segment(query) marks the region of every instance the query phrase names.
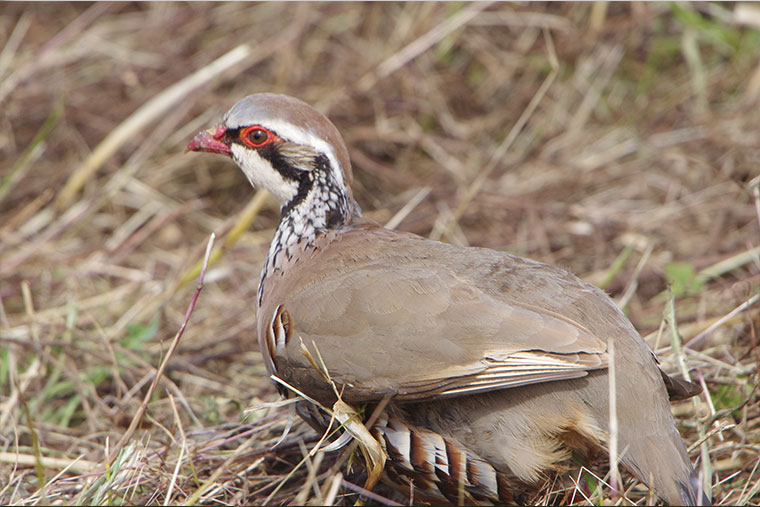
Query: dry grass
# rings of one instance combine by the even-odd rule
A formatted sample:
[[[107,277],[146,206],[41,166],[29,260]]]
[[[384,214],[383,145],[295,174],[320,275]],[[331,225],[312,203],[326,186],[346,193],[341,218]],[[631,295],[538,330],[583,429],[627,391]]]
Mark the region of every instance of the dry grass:
[[[227,160],[181,153],[193,133],[212,124],[236,99],[259,90],[294,94],[326,111],[346,136],[354,163],[356,196],[369,218],[450,242],[502,249],[568,268],[609,291],[660,354],[665,370],[676,373],[679,363],[661,326],[668,281],[675,292],[675,314],[687,345],[682,360],[711,396],[673,406],[694,459],[709,460],[716,504],[760,504],[760,413],[757,386],[760,267],[760,31],[757,5],[657,4],[174,4],[13,4],[3,4],[0,21],[0,504],[351,503],[357,498],[346,483],[362,484],[362,466],[345,467],[338,453],[303,458],[318,436],[298,421],[277,449],[271,449],[288,423],[288,407],[269,406],[243,417],[243,408],[277,400],[255,345],[255,297],[259,271],[277,216],[276,203],[259,195],[254,202],[246,180]],[[548,503],[617,502],[592,474],[550,481],[536,501]],[[199,265],[210,233],[219,236],[198,304],[151,397],[145,398],[193,297]],[[626,498],[643,503],[648,492],[626,475]],[[145,400],[147,412],[123,447],[117,445]],[[591,469],[601,479],[608,469],[602,464]]]

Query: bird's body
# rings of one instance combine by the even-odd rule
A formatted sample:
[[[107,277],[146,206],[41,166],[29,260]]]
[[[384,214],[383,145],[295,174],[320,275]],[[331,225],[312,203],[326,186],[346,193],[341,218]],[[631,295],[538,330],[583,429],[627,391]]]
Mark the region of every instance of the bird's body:
[[[389,454],[389,471],[399,483],[408,477],[434,500],[507,501],[517,484],[536,483],[549,471],[564,466],[573,450],[585,455],[605,448],[610,440],[609,364],[615,360],[619,449],[622,462],[669,504],[693,504],[705,500],[671,415],[665,381],[689,391],[688,385],[663,375],[654,357],[626,317],[603,292],[562,269],[488,249],[458,247],[383,228],[363,219],[352,198],[350,161],[337,129],[323,116],[297,99],[271,94],[257,94],[242,100],[229,111],[221,127],[199,134],[187,148],[226,154],[235,160],[254,185],[266,186],[282,203],[282,216],[262,273],[258,304],[258,337],[268,371],[327,405],[335,401],[334,391],[303,353],[303,346],[322,360],[346,403],[373,403],[390,396],[388,409],[372,430]],[[609,340],[614,341],[614,358],[609,355]]]

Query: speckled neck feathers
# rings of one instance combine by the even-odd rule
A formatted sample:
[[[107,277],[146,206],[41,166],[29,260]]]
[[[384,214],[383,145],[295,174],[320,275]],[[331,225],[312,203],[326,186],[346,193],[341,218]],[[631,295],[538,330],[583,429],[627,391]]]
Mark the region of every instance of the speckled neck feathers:
[[[267,276],[283,269],[286,262],[297,256],[297,252],[312,243],[318,235],[341,226],[349,222],[354,214],[354,204],[351,199],[334,179],[334,173],[327,157],[321,155],[313,159],[314,168],[304,173],[298,187],[298,191],[293,198],[282,206],[280,220],[262,270],[258,294],[259,306],[263,296],[263,283]]]

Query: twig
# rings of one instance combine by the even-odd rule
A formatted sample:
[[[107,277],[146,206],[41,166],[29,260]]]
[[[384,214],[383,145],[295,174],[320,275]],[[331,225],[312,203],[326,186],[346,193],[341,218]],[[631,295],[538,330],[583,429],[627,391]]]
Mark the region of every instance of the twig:
[[[390,499],[384,497],[355,484],[349,482],[342,478],[342,485],[348,489],[361,495],[371,500],[373,500],[384,505],[393,506],[398,506],[403,505]]]
[[[691,26],[686,26],[681,39],[681,49],[688,66],[691,72],[691,79],[697,112],[704,114],[709,113],[709,106],[707,90],[707,78],[700,53],[697,29]],[[686,9],[691,9],[687,5]]]
[[[744,505],[748,504],[753,497],[760,491],[760,481],[755,480],[752,487],[748,493],[747,490],[747,486],[753,482],[751,480],[754,475],[760,463],[760,459],[758,459],[755,464],[744,486],[737,502],[737,505]]]
[[[240,65],[254,50],[249,44],[244,43],[156,95],[137,110],[115,129],[98,145],[84,162],[71,175],[55,200],[55,209],[62,210],[69,206],[77,193],[107,159],[115,153],[124,143],[133,138],[149,124],[174,107],[192,91],[204,85],[229,69]]]
[[[618,306],[623,310],[626,306],[635,293],[638,286],[638,279],[654,248],[654,243],[649,243],[645,251],[636,266],[629,282],[622,296],[617,302]]]
[[[338,490],[342,484],[343,478],[342,473],[338,472],[334,475],[333,480],[327,493],[324,497],[324,506],[332,506],[337,496]]]
[[[12,191],[15,186],[33,166],[34,161],[44,152],[45,145],[45,141],[51,134],[57,125],[63,113],[64,108],[62,100],[58,100],[53,107],[49,115],[32,140],[20,156],[13,165],[7,176],[0,180],[0,202]]]
[[[177,426],[181,434],[180,451],[177,460],[164,501],[164,506],[169,505],[172,495],[183,460],[185,452],[187,448],[187,442],[182,425],[181,419],[179,416],[173,397],[169,394],[169,399],[173,413],[177,422]]]
[[[324,457],[325,453],[321,451],[315,453],[307,450],[303,441],[299,441],[298,444],[304,458],[307,471],[307,476],[293,502],[296,505],[306,505],[309,496],[309,492],[312,491],[317,495],[315,499],[317,503],[323,503],[316,480],[319,467]]]
[[[466,193],[457,207],[448,223],[444,229],[443,236],[449,237],[463,215],[470,203],[478,193],[491,173],[496,167],[517,138],[552,85],[559,71],[559,65],[550,34],[546,29],[544,33],[552,71],[545,79],[508,134],[492,155],[488,163],[467,189]]]
[[[678,331],[675,313],[675,308],[674,297],[668,286],[668,292],[669,296],[666,305],[664,313],[664,317],[668,324],[672,350],[680,370],[683,376],[687,381],[691,381],[688,369],[686,365],[682,342],[682,338]],[[702,465],[702,479],[701,483],[705,486],[704,491],[709,495],[711,491],[712,468],[710,460],[709,449],[706,439],[706,433],[705,426],[701,422],[697,421],[698,432],[702,443],[700,447],[701,451]],[[692,403],[696,411],[698,399],[692,398]],[[709,392],[705,392],[705,396],[709,396]]]
[[[608,286],[620,272],[627,262],[633,251],[633,247],[629,246],[626,246],[613,261],[610,267],[607,271],[603,273],[603,279],[596,285],[604,291]]]
[[[4,78],[6,73],[6,69],[8,69],[30,26],[33,17],[31,11],[26,11],[19,17],[6,41],[5,45],[0,53],[0,78]]]
[[[395,229],[408,215],[416,207],[428,196],[432,187],[426,186],[417,191],[413,197],[384,225],[385,228],[390,229]]]
[[[68,470],[74,473],[90,473],[98,467],[98,463],[81,459],[81,456],[74,459],[41,456],[39,461],[45,469],[61,469]],[[0,463],[17,464],[23,466],[32,466],[36,464],[37,460],[34,455],[24,454],[20,454],[13,452],[0,452]]]
[[[729,272],[757,259],[760,254],[760,246],[739,253],[721,261],[700,271],[697,276],[700,281],[705,282]]]
[[[126,443],[132,436],[136,429],[141,423],[145,415],[149,403],[164,371],[170,359],[177,347],[186,327],[190,317],[194,309],[202,288],[209,256],[215,239],[215,234],[211,233],[204,256],[204,263],[200,274],[198,283],[182,324],[179,330],[175,336],[161,364],[158,369],[142,403],[138,409],[127,430],[108,456],[108,461],[112,462]]]
[[[257,190],[254,196],[240,213],[236,221],[225,238],[222,246],[212,251],[208,260],[208,265],[213,265],[227,249],[234,245],[242,234],[250,225],[257,216],[265,203],[269,192],[262,188]],[[180,286],[183,286],[197,276],[203,266],[196,264],[183,275],[180,282]]]
[[[490,2],[474,3],[450,17],[406,46],[401,50],[395,53],[378,66],[375,71],[364,76],[358,83],[358,90],[363,91],[369,91],[379,80],[388,76],[442,40],[448,35],[466,24],[491,4]]]
[[[224,462],[224,463],[215,470],[213,474],[206,479],[188,498],[183,501],[178,502],[179,504],[190,505],[194,505],[200,497],[221,475],[235,459],[254,442],[258,435],[254,434],[234,451]],[[250,467],[254,467],[264,461],[264,457],[260,459]]]
[[[748,185],[751,189],[753,196],[755,207],[756,214],[758,222],[758,225],[760,225],[760,176],[754,178],[750,181]]]
[[[759,300],[760,300],[760,292],[738,306],[733,310],[719,319],[707,328],[688,341],[684,346],[688,348],[692,347],[696,343],[715,330],[720,327],[735,316],[748,308]]]
[[[616,378],[616,362],[614,342],[614,337],[608,337],[608,354],[610,358],[608,367],[609,389],[609,402],[610,434],[609,451],[610,473],[610,487],[613,499],[618,496],[618,490],[621,484],[618,463],[618,430],[617,407]]]

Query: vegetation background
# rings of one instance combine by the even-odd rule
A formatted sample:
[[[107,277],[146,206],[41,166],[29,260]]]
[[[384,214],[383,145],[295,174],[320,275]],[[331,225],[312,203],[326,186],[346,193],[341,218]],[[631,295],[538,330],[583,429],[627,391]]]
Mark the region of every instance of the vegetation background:
[[[64,3],[2,3],[0,15],[0,504],[354,503],[363,472],[357,457],[349,469],[340,453],[303,457],[319,436],[298,421],[280,445],[272,450],[288,422],[288,408],[263,404],[278,400],[255,345],[255,297],[261,264],[278,217],[276,201],[252,190],[243,176],[227,159],[182,152],[195,132],[213,125],[234,102],[251,92],[272,91],[294,94],[325,112],[343,132],[353,160],[357,199],[370,218],[397,228],[454,243],[492,247],[564,267],[609,291],[658,353],[664,369],[676,374],[680,358],[706,393],[672,407],[697,468],[710,477],[716,504],[760,504],[760,415],[758,385],[760,310],[760,5],[741,3]],[[538,503],[621,504],[647,501],[647,490],[627,474],[623,497],[614,497],[602,481],[609,467],[603,461],[548,478],[533,500]],[[217,237],[202,291],[176,351],[170,346],[193,299],[204,251],[211,232]],[[670,284],[685,351],[671,351],[671,327],[663,322]],[[375,492],[404,501],[381,487]]]

